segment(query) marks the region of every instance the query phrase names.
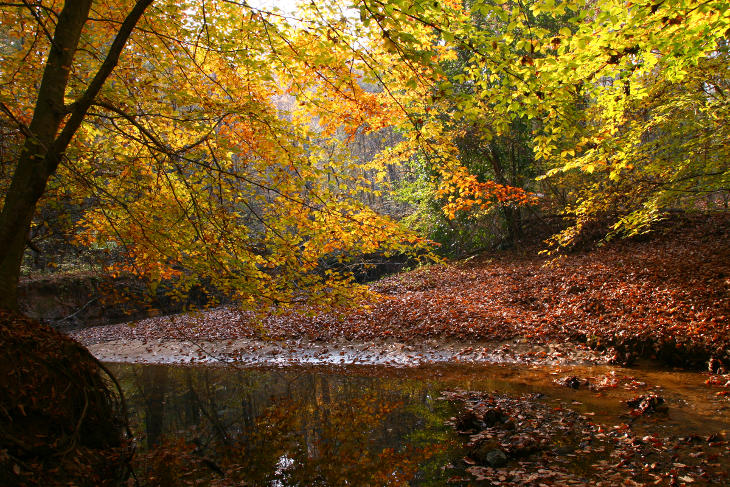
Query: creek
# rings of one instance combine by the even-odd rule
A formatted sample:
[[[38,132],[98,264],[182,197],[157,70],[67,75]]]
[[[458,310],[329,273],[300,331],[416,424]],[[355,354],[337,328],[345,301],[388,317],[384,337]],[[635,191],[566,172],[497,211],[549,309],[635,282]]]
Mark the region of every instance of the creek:
[[[601,366],[473,365],[433,364],[416,367],[356,366],[320,366],[254,367],[109,363],[125,392],[138,451],[135,469],[143,485],[249,485],[276,486],[311,485],[569,485],[616,485],[617,481],[665,485],[725,483],[730,468],[730,454],[725,437],[730,421],[730,402],[705,383],[706,374],[658,369],[646,366],[629,369]],[[495,403],[509,420],[494,425],[479,423],[469,430],[462,411],[483,408]],[[625,404],[628,398],[652,393],[662,397],[667,410],[641,416]],[[478,450],[488,443],[507,452],[506,461],[491,465]],[[531,449],[511,448],[521,437],[543,438],[542,443]],[[557,383],[567,375],[586,380],[576,389]]]

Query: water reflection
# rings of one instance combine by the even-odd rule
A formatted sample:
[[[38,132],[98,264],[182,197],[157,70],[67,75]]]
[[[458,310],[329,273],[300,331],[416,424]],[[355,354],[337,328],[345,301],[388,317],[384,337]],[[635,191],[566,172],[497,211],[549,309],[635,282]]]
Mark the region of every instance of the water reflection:
[[[132,365],[128,366],[115,365],[114,370],[126,390],[134,431],[141,433],[139,462],[140,476],[155,485],[184,485],[190,482],[207,485],[441,485],[444,481],[441,466],[453,435],[443,421],[453,413],[449,403],[437,399],[428,382],[395,378],[388,380],[303,371],[255,370]]]
[[[445,389],[492,391],[516,396],[535,392],[555,410],[573,409],[608,430],[625,423],[637,438],[657,434],[677,438],[689,435],[708,435],[728,428],[730,414],[725,402],[704,384],[703,375],[668,371],[595,368],[570,368],[571,373],[591,378],[594,384],[607,377],[618,386],[597,392],[584,388],[578,390],[556,385],[553,380],[563,372],[557,370],[521,367],[443,366],[409,369],[377,368],[306,368],[260,369],[114,364],[110,365],[126,392],[134,430],[140,440],[136,466],[140,484],[160,486],[197,485],[326,486],[445,485],[468,468],[462,459],[469,454],[463,440],[444,422],[455,413],[453,404],[438,398]],[[638,419],[629,416],[624,400],[640,392],[659,391],[669,403],[670,415]],[[609,450],[595,450],[584,458],[564,457],[573,464],[565,467],[589,486],[593,481],[592,464],[610,457]],[[544,453],[553,456],[564,449],[557,439]],[[471,479],[460,485],[480,485]],[[521,411],[507,411],[516,416]]]

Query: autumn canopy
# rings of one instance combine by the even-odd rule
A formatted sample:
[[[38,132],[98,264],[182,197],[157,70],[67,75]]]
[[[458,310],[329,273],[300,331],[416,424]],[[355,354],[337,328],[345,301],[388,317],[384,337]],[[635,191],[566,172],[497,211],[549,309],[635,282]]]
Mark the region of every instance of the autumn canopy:
[[[730,6],[723,0],[599,1],[370,0],[310,2],[292,14],[227,0],[76,0],[21,0],[0,6],[0,100],[2,213],[0,217],[0,306],[14,309],[21,265],[34,237],[59,224],[69,244],[105,253],[108,273],[140,275],[153,284],[173,279],[180,294],[201,283],[246,303],[289,303],[303,299],[338,304],[354,297],[351,264],[362,256],[422,255],[433,242],[462,251],[491,237],[473,230],[487,228],[511,242],[525,234],[527,216],[561,216],[552,239],[553,248],[570,245],[596,225],[604,235],[638,233],[671,209],[710,209],[728,202],[729,50]],[[408,211],[392,210],[399,201]]]

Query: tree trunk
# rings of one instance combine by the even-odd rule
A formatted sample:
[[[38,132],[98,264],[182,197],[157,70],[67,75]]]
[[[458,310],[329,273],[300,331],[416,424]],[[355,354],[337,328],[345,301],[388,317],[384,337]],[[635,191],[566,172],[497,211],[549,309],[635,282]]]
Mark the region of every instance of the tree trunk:
[[[64,104],[64,97],[74,56],[78,47],[81,31],[87,21],[92,0],[70,0],[65,2],[57,23],[39,90],[32,121],[29,127],[23,127],[26,137],[0,216],[0,308],[17,310],[17,286],[28,233],[37,203],[45,190],[48,179],[55,171],[69,143],[81,124],[90,106],[116,65],[126,42],[143,13],[153,0],[138,0],[119,28],[106,57],[83,94],[67,109]],[[67,116],[63,128],[59,134],[59,129]]]
[[[51,154],[55,138],[65,114],[64,97],[74,55],[78,46],[81,31],[88,18],[91,0],[66,1],[60,14],[44,71],[32,120],[26,134],[26,139],[0,215],[0,308],[16,310],[17,306],[17,287],[26,240],[37,202],[45,190],[47,180],[55,170],[61,154]]]
[[[502,205],[502,211],[507,228],[509,241],[512,246],[518,246],[523,235],[522,228],[522,222],[520,210],[518,207],[514,207],[507,205]]]
[[[500,209],[506,225],[508,235],[507,239],[510,245],[517,246],[522,236],[522,227],[520,209],[507,204],[501,204]],[[499,147],[494,143],[490,145],[489,155],[496,182],[505,186],[513,186],[515,181],[508,181],[506,177],[502,160],[499,155]],[[511,157],[514,167],[514,153],[512,153]],[[513,172],[513,179],[515,177]]]

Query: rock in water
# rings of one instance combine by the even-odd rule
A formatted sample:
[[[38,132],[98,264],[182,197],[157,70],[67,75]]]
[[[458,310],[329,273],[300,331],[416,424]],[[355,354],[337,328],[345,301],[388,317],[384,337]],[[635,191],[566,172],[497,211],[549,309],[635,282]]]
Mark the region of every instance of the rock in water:
[[[654,412],[666,413],[668,409],[663,398],[655,394],[646,394],[644,395],[639,395],[627,401],[626,404],[633,409],[631,413],[635,416],[656,413]]]
[[[504,466],[508,462],[508,458],[502,450],[498,449],[494,449],[486,453],[486,461],[491,467],[498,468]]]

